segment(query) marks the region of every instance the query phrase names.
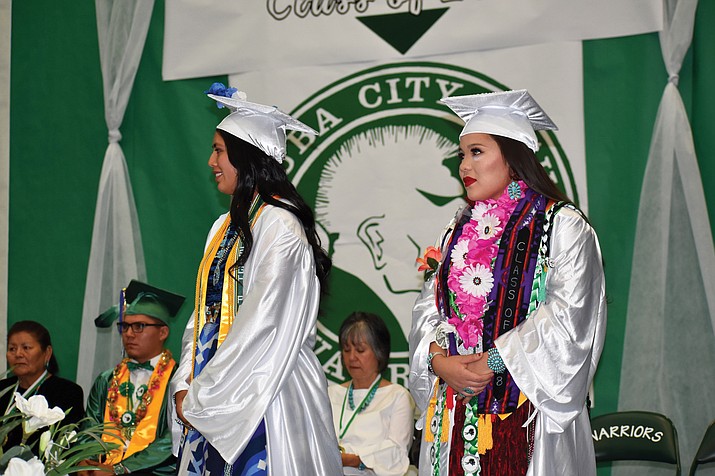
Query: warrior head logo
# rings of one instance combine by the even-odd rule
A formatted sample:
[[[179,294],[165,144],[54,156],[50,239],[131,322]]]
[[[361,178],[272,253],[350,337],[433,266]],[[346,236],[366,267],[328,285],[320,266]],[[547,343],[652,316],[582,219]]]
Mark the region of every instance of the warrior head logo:
[[[329,378],[344,381],[336,334],[342,320],[353,311],[375,312],[386,321],[392,337],[392,353],[388,368],[393,381],[406,385],[407,367],[407,337],[410,327],[412,306],[424,280],[414,262],[432,244],[463,202],[464,193],[457,175],[458,136],[462,122],[438,101],[443,97],[511,89],[476,72],[444,64],[411,62],[385,65],[359,72],[329,85],[306,100],[292,112],[295,117],[319,130],[320,135],[314,138],[293,134],[288,137],[288,172],[300,193],[315,210],[324,245],[333,257],[334,268],[327,296],[323,299],[317,351]],[[541,131],[538,136],[542,144],[537,156],[555,182],[577,202],[576,191],[568,163],[554,133]]]

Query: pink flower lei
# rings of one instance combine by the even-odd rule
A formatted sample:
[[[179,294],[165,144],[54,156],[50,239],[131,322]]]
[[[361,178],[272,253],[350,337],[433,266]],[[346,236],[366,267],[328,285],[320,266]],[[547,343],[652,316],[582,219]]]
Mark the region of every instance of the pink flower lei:
[[[504,229],[519,200],[511,198],[509,193],[506,189],[499,198],[475,202],[471,212],[471,218],[463,227],[462,232],[451,252],[450,257],[451,262],[447,280],[450,298],[450,315],[448,322],[456,328],[458,334],[466,348],[473,348],[481,343],[483,331],[483,316],[490,304],[487,300],[494,285],[493,265],[498,252],[500,239]],[[521,191],[519,197],[523,196],[527,187],[524,182],[518,181]]]

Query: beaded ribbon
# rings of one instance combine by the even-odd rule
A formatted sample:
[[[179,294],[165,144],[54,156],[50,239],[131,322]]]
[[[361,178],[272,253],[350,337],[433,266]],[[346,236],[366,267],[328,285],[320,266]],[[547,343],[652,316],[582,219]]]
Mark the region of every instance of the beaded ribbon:
[[[464,455],[461,461],[462,468],[464,471],[464,476],[477,476],[481,473],[480,458],[478,451],[478,410],[477,399],[475,398],[465,404],[465,418],[464,425],[462,429],[462,437],[464,444]],[[474,404],[470,403],[474,400]]]
[[[531,314],[546,297],[546,283],[547,270],[550,265],[549,250],[549,243],[555,215],[566,203],[564,202],[558,202],[547,208],[545,215],[543,234],[540,242],[536,266],[532,286],[531,298],[527,314]]]
[[[435,407],[434,414],[430,422],[430,429],[434,435],[434,441],[430,449],[430,457],[433,468],[432,472],[433,476],[440,476],[440,457],[442,442],[443,415],[446,407],[447,384],[438,385],[437,392],[437,401]]]

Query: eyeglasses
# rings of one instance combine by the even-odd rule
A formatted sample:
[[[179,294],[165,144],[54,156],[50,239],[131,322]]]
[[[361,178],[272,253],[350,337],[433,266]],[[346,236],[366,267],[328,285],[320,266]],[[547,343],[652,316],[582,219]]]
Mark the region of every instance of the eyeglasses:
[[[117,328],[120,333],[126,333],[130,327],[135,334],[142,333],[147,326],[154,327],[161,327],[166,325],[164,324],[156,324],[140,322],[127,323],[125,322],[121,322],[116,324]]]

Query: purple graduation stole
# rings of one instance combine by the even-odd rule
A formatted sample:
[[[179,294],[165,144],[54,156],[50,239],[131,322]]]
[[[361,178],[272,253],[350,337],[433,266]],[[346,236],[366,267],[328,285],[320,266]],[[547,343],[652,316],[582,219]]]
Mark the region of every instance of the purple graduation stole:
[[[541,239],[544,232],[544,222],[547,208],[554,202],[528,188],[511,216],[503,232],[493,270],[494,284],[489,296],[490,305],[484,316],[483,347],[486,350],[494,346],[494,341],[501,335],[511,330],[526,319],[531,297],[533,281]],[[517,408],[520,390],[507,370],[505,373],[496,374],[493,380],[479,396],[479,412],[500,414],[513,412]]]

